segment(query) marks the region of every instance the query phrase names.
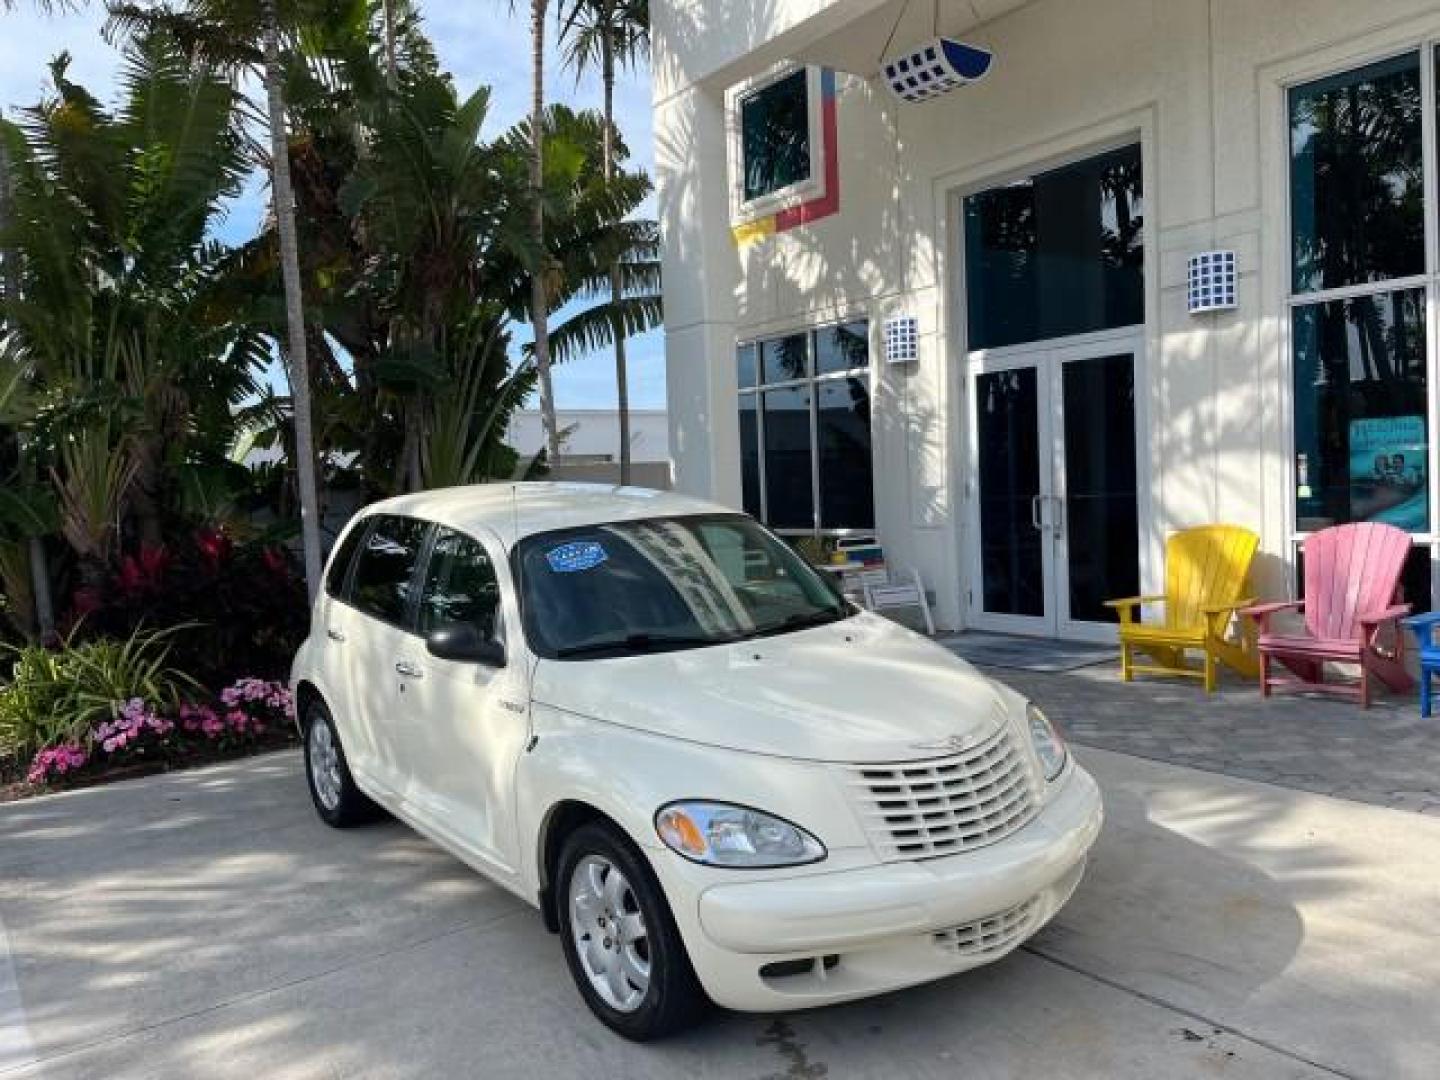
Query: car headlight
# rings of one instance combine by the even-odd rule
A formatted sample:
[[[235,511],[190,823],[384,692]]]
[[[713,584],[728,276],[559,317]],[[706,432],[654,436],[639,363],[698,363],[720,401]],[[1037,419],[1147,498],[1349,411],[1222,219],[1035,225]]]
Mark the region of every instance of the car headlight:
[[[1042,710],[1032,703],[1027,703],[1026,715],[1032,743],[1044,770],[1047,781],[1052,781],[1058,777],[1065,766],[1067,758],[1067,751],[1064,742],[1053,725],[1048,719]]]
[[[660,839],[671,849],[691,861],[711,866],[752,869],[799,865],[816,862],[826,857],[826,850],[817,839],[801,828],[774,816],[747,807],[703,801],[683,801],[665,805],[656,813],[655,826]]]

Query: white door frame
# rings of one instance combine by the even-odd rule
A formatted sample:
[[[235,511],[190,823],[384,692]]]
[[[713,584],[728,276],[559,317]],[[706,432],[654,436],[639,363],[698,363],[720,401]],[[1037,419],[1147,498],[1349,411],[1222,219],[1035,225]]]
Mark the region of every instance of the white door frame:
[[[1133,419],[1136,460],[1139,582],[1149,581],[1149,554],[1144,523],[1151,518],[1151,478],[1146,401],[1145,327],[1134,327],[970,353],[966,365],[966,395],[969,406],[967,473],[974,479],[967,487],[966,565],[968,574],[966,624],[978,630],[1111,643],[1118,639],[1114,625],[1072,619],[1069,612],[1068,551],[1069,539],[1065,521],[1066,489],[1064,442],[1063,372],[1066,363],[1107,356],[1130,355],[1135,386]],[[1043,533],[1042,564],[1045,613],[1037,617],[985,612],[980,522],[979,423],[980,397],[976,380],[984,374],[1030,367],[1037,371],[1037,434],[1040,444],[1040,497],[1034,515]]]

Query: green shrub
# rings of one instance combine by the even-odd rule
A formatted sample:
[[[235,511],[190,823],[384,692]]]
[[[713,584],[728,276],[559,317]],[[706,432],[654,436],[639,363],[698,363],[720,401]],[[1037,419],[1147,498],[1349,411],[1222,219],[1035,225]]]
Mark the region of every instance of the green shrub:
[[[15,657],[10,684],[0,688],[0,753],[7,757],[27,757],[43,746],[52,745],[62,740],[72,727],[61,708],[67,682],[61,654],[37,645],[9,647],[8,651]]]
[[[169,665],[170,635],[187,627],[177,627],[161,631],[134,630],[127,639],[102,638],[78,644],[69,639],[56,651],[34,646],[9,649],[15,659],[9,684],[0,688],[0,745],[8,754],[27,757],[44,747],[85,740],[94,726],[115,717],[121,706],[135,697],[160,706],[177,706],[182,689],[195,688],[194,680]]]

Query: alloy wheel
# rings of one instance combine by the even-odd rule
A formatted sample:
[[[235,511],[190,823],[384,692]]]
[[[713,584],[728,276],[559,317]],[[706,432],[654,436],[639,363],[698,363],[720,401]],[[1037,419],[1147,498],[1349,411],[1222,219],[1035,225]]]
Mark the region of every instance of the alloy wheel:
[[[338,750],[329,724],[318,717],[309,727],[307,744],[312,780],[317,798],[327,810],[333,811],[340,805],[342,782]]]
[[[651,977],[650,942],[645,919],[629,881],[615,864],[601,855],[588,854],[576,864],[568,886],[570,925],[577,956],[592,987],[605,1003],[619,1012],[629,1013],[639,1008],[649,989]]]

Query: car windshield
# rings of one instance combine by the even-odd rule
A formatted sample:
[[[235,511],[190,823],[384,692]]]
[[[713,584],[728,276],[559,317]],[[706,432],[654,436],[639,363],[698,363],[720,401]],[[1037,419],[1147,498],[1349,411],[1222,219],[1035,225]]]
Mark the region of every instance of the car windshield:
[[[590,659],[700,647],[799,630],[846,618],[853,611],[835,589],[789,547],[751,519],[741,515],[649,519],[597,525],[535,535],[522,540],[516,555],[526,633],[536,655],[553,659]]]

